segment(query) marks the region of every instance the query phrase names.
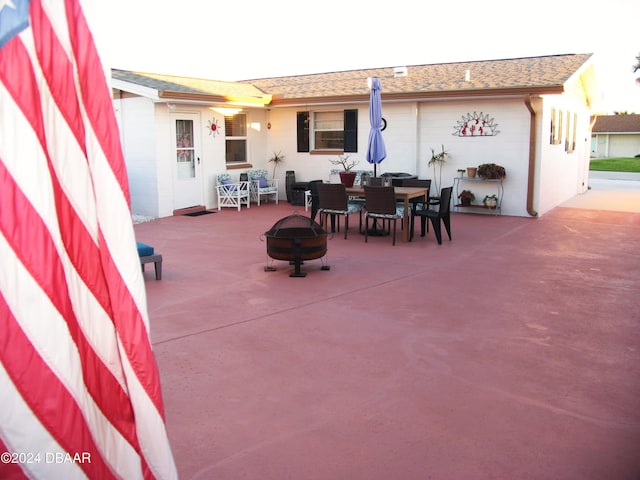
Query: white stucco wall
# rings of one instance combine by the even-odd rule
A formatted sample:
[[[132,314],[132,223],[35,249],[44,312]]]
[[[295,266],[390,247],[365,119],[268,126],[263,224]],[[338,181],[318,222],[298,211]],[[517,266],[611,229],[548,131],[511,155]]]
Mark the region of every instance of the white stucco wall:
[[[434,171],[426,165],[431,156],[431,149],[440,150],[442,144],[450,155],[442,170],[442,186],[452,185],[458,169],[488,163],[498,163],[506,168],[502,214],[528,216],[526,201],[528,179],[530,115],[522,97],[427,101],[383,104],[383,116],[387,121],[387,129],[383,132],[388,156],[378,167],[378,175],[387,172],[405,172],[433,179]],[[119,117],[123,127],[123,142],[131,184],[134,213],[157,216],[172,215],[174,208],[174,140],[171,135],[171,124],[180,113],[197,114],[197,155],[201,160],[199,171],[203,203],[208,208],[216,208],[215,176],[226,171],[235,179],[248,168],[228,169],[225,160],[224,112],[203,106],[180,105],[170,108],[164,103],[153,104],[150,100],[133,97],[118,102]],[[588,137],[589,113],[577,100],[563,96],[552,96],[534,101],[537,114],[537,136],[534,208],[540,215],[586,189],[591,144]],[[285,199],[285,175],[287,170],[294,170],[298,181],[331,180],[330,171],[335,168],[328,160],[337,156],[296,151],[296,112],[308,110],[358,109],[358,153],[349,154],[360,162],[356,169],[374,169],[365,161],[369,131],[368,102],[313,108],[299,107],[256,109],[243,109],[247,115],[248,159],[253,168],[267,168],[271,177],[274,166],[267,161],[276,151],[285,155],[285,162],[277,168],[276,175],[280,182],[280,198]],[[566,153],[563,145],[549,145],[551,107],[566,109],[579,114],[578,132],[575,152]],[[455,135],[459,121],[475,112],[488,114],[500,132],[494,136],[463,137]],[[476,202],[480,203],[486,194],[495,193],[495,185],[476,182],[470,188],[476,195]],[[208,123],[216,119],[222,132],[215,136],[209,134]]]
[[[568,96],[545,96],[543,110],[539,115],[539,146],[537,154],[538,168],[536,174],[536,184],[538,192],[537,207],[539,214],[543,214],[576,195],[584,192],[588,187],[588,176],[591,145],[589,130],[590,112],[578,101]],[[575,150],[568,153],[565,148],[566,132],[564,126],[561,133],[562,139],[559,144],[551,144],[550,136],[551,112],[553,108],[565,112],[578,113],[578,118]]]
[[[130,97],[120,100],[114,100],[114,106],[119,124],[124,157],[127,169],[131,199],[131,207],[134,214],[157,217],[159,213],[158,206],[158,171],[156,163],[156,157],[155,138],[156,134],[153,103],[148,99],[141,97]]]
[[[506,167],[508,177],[505,181],[505,196],[503,204],[503,213],[511,215],[526,215],[526,205],[523,195],[527,188],[529,114],[521,100],[515,101],[480,100],[476,101],[459,101],[383,104],[383,116],[387,121],[387,127],[383,134],[388,157],[377,167],[378,175],[387,172],[403,172],[416,174],[421,178],[433,178],[433,170],[427,167],[432,147],[439,152],[442,144],[451,155],[442,171],[442,186],[451,186],[457,169],[489,162],[498,163]],[[296,151],[296,112],[306,108],[271,109],[269,116],[272,127],[268,133],[270,149],[281,150],[287,156],[281,172],[294,169],[298,181],[307,181],[315,179],[330,180],[329,173],[334,167],[329,161],[334,155],[318,155]],[[462,116],[474,111],[490,113],[499,125],[500,133],[494,137],[461,138],[453,135],[457,122]],[[361,161],[356,169],[374,169],[365,161],[369,131],[368,104],[341,105],[340,109],[357,108],[359,112],[358,121],[358,152],[349,155]],[[474,185],[481,202],[485,194],[495,193],[495,185]]]

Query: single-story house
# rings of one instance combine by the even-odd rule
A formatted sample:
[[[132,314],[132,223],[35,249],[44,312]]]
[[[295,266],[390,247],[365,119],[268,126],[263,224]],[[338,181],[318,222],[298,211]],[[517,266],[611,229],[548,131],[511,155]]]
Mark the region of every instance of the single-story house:
[[[640,114],[621,114],[619,115],[608,115],[598,116],[594,118],[595,122],[592,129],[591,151],[592,157],[598,158],[607,157],[634,157],[640,154]]]
[[[158,217],[172,215],[174,211],[199,204],[211,209],[217,206],[215,187],[217,175],[226,172],[234,178],[250,169],[266,168],[279,179],[281,197],[285,196],[285,172],[294,170],[297,181],[330,180],[333,166],[329,161],[344,153],[360,161],[357,169],[372,170],[365,160],[369,133],[369,78],[378,77],[382,86],[382,111],[386,124],[383,134],[388,157],[377,167],[377,173],[402,172],[433,179],[434,171],[427,165],[433,150],[438,151],[444,146],[450,155],[442,170],[442,186],[452,185],[458,170],[485,163],[498,163],[506,168],[502,214],[537,217],[587,188],[590,155],[591,119],[601,98],[590,54],[567,54],[537,57],[371,69],[227,82],[112,69],[113,98],[129,175],[133,213]],[[476,181],[471,187],[477,198],[493,192],[495,186]],[[279,151],[286,157],[275,173],[268,159]]]

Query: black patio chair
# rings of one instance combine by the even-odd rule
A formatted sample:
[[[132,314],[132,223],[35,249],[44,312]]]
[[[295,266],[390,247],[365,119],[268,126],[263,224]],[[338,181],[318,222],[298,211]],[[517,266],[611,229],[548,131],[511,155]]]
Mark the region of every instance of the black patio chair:
[[[438,244],[442,244],[441,223],[444,223],[450,241],[452,239],[451,232],[450,216],[451,202],[451,198],[453,187],[441,188],[440,199],[440,205],[438,210],[429,209],[428,203],[425,208],[413,211],[411,216],[410,235],[410,242],[413,238],[414,232],[414,223],[416,215],[421,217],[421,237],[425,237],[426,223],[428,218],[433,227]]]
[[[311,194],[311,214],[310,216],[311,220],[315,220],[319,207],[319,201],[317,184],[324,182],[321,180],[314,180],[309,183],[309,187]]]
[[[396,224],[398,219],[402,219],[404,215],[402,207],[397,207],[395,195],[394,187],[386,187],[364,186],[365,200],[365,242],[368,241],[369,226],[368,221],[369,218],[378,219],[382,220],[383,226],[386,219],[389,231],[390,229],[390,224],[393,220],[393,240],[392,244],[395,245],[396,235]]]
[[[345,233],[344,237],[346,240],[349,223],[349,215],[355,213],[359,213],[360,219],[360,231],[362,227],[362,206],[357,204],[350,203],[344,185],[340,184],[322,183],[317,183],[316,185],[318,192],[318,210],[317,212],[320,216],[320,225],[326,230],[327,217],[330,216],[337,218],[339,232],[339,220],[340,216],[344,216],[345,220]]]

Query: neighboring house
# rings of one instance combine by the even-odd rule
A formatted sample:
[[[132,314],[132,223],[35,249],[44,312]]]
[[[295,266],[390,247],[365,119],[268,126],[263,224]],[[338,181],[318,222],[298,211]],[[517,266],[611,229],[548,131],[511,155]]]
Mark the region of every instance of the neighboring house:
[[[592,129],[591,146],[591,152],[592,156],[597,158],[606,157],[634,157],[640,154],[640,114],[621,114],[619,115],[608,115],[596,117],[594,125]]]
[[[177,209],[197,205],[216,208],[215,177],[226,171],[236,178],[249,168],[271,168],[268,159],[277,151],[286,156],[276,175],[280,180],[281,195],[285,193],[285,171],[295,170],[296,180],[330,179],[331,164],[328,160],[344,152],[361,161],[357,169],[372,169],[365,160],[369,133],[369,91],[366,79],[377,76],[382,84],[382,111],[387,126],[383,133],[388,156],[378,167],[378,172],[405,172],[432,179],[434,173],[427,165],[432,148],[437,151],[443,147],[451,154],[442,171],[443,186],[451,185],[458,169],[493,162],[506,167],[502,214],[525,216],[539,216],[587,188],[590,147],[590,119],[600,98],[590,54],[571,54],[528,58],[371,69],[231,82],[226,82],[112,70],[112,84],[129,176],[134,213],[161,217],[171,215]],[[471,185],[477,198],[489,193],[488,186],[479,183]]]

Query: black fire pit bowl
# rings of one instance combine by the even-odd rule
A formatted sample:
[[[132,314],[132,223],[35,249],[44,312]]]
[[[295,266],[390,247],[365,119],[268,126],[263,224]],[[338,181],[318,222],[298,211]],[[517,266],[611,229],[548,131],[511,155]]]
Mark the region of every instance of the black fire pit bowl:
[[[305,260],[322,259],[327,251],[327,233],[320,225],[309,218],[298,214],[294,214],[280,219],[265,233],[268,257],[277,260],[284,260],[294,265],[294,272],[289,275],[293,277],[305,277],[307,273],[302,273],[300,268]],[[264,271],[274,271],[275,268],[267,264]],[[328,270],[331,268],[323,263],[322,270]]]

